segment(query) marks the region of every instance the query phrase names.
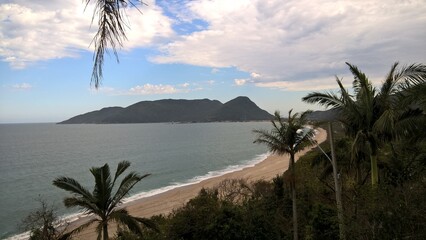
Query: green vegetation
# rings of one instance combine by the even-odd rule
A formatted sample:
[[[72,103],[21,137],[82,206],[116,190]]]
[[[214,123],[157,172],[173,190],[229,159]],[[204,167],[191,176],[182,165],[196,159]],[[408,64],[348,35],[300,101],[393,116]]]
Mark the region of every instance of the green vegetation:
[[[143,236],[132,235],[132,238],[117,238],[121,239],[149,239],[153,240],[204,239],[293,239],[292,228],[292,199],[290,179],[291,171],[287,172],[270,182],[260,181],[249,183],[243,180],[227,180],[213,189],[203,189],[196,198],[192,199],[184,206],[165,216],[155,216],[150,219],[159,226],[160,232],[145,230]],[[367,174],[359,185],[356,179],[356,171],[346,148],[354,142],[348,138],[341,138],[336,141],[336,155],[341,171],[345,225],[347,239],[424,239],[426,235],[426,209],[424,205],[426,193],[425,169],[426,161],[426,142],[418,143],[415,150],[408,144],[399,145],[395,151],[405,153],[408,149],[415,151],[408,155],[398,155],[392,160],[387,151],[378,153],[380,177],[383,181],[374,190],[369,183]],[[331,164],[327,161],[322,161],[323,155],[319,150],[312,150],[295,163],[295,172],[298,196],[297,207],[300,239],[339,239],[339,229],[334,188],[334,181],[330,173]],[[387,165],[393,161],[397,161],[412,166],[407,168],[394,169],[390,175]],[[369,163],[361,165],[363,171],[369,171]],[[328,142],[321,146],[329,153]],[[120,236],[130,236],[129,232],[123,231]],[[386,178],[391,175],[400,177]]]
[[[25,231],[29,231],[30,235],[29,240],[48,240],[67,239],[64,234],[67,230],[67,223],[63,221],[59,220],[55,209],[53,206],[49,206],[45,200],[41,198],[37,199],[41,207],[30,213],[23,219],[20,227]],[[59,225],[62,227],[57,228],[54,226],[58,226]]]
[[[254,143],[265,144],[271,152],[281,155],[289,155],[290,157],[289,169],[290,173],[290,183],[292,195],[293,223],[293,239],[297,240],[298,238],[297,202],[296,192],[295,171],[295,154],[303,150],[305,147],[313,144],[309,138],[313,137],[314,133],[313,129],[306,129],[306,131],[301,131],[306,123],[306,113],[300,115],[296,113],[292,115],[292,110],[290,110],[286,121],[280,116],[279,112],[275,112],[275,119],[271,121],[273,127],[271,131],[259,130],[253,130],[258,135]]]
[[[340,111],[339,121],[345,126],[346,133],[355,139],[352,146],[352,158],[359,162],[366,158],[370,159],[371,167],[371,182],[373,186],[379,184],[377,156],[380,144],[407,132],[414,134],[418,131],[418,127],[416,123],[422,123],[414,120],[425,117],[420,111],[410,108],[410,104],[416,104],[412,102],[403,101],[407,91],[416,88],[420,85],[425,84],[426,76],[426,65],[416,64],[398,69],[398,63],[395,63],[386,77],[379,91],[374,87],[368,77],[355,66],[348,63],[347,64],[354,77],[353,86],[354,95],[351,95],[343,86],[339,78],[336,79],[340,92],[339,96],[333,93],[321,93],[317,92],[311,93],[301,100],[311,103],[316,103],[324,106],[331,107]]]
[[[121,203],[122,199],[126,196],[136,183],[149,175],[140,175],[134,172],[130,173],[124,177],[114,195],[113,192],[114,186],[116,181],[120,176],[130,165],[128,161],[123,161],[118,164],[116,172],[112,180],[109,167],[107,163],[102,167],[94,167],[89,170],[95,179],[95,186],[92,193],[72,178],[66,177],[60,177],[52,181],[54,185],[73,194],[73,196],[64,198],[64,205],[67,207],[77,207],[83,210],[88,214],[92,214],[97,217],[92,218],[86,223],[69,232],[68,235],[75,234],[97,222],[96,230],[98,234],[98,240],[102,237],[105,240],[109,239],[108,226],[110,222],[116,222],[125,226],[134,233],[142,234],[141,223],[150,228],[155,229],[155,225],[149,219],[134,217],[128,214],[127,210],[123,208],[117,208]]]
[[[327,142],[321,144],[324,153],[314,148],[295,163],[294,154],[312,142],[306,140],[312,133],[299,130],[303,127],[305,115],[290,114],[286,123],[277,112],[270,131],[254,130],[258,134],[255,142],[267,145],[270,150],[279,154],[290,154],[289,170],[270,181],[247,182],[243,180],[226,180],[213,189],[204,189],[193,199],[168,215],[153,216],[150,220],[130,217],[124,209],[116,210],[117,205],[133,186],[144,177],[133,173],[125,177],[116,194],[112,198],[111,191],[116,179],[130,164],[126,162],[120,163],[113,181],[111,182],[108,165],[90,170],[97,181],[93,195],[71,178],[59,178],[54,181],[55,185],[76,195],[64,200],[66,206],[77,206],[100,217],[80,227],[75,232],[97,220],[99,236],[108,239],[108,222],[112,220],[124,223],[128,227],[120,226],[114,239],[173,240],[190,239],[298,239],[426,239],[426,116],[425,112],[426,106],[426,65],[416,64],[400,68],[395,63],[379,90],[374,87],[368,77],[355,66],[347,64],[354,77],[353,94],[344,88],[341,80],[337,78],[340,94],[330,93],[311,93],[302,100],[330,107],[339,112],[338,122],[333,123],[335,140],[333,150]],[[153,231],[148,228],[140,228],[137,221],[157,226],[159,231]],[[334,167],[324,154],[334,155],[336,161]],[[342,195],[340,208],[336,208],[336,197]],[[341,193],[335,195],[339,187]],[[296,182],[298,197],[296,201]]]

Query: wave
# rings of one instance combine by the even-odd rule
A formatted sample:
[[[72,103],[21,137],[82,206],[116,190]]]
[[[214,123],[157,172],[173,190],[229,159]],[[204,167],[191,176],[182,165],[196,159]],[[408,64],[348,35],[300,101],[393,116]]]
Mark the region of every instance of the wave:
[[[28,231],[23,233],[22,233],[12,236],[8,238],[5,239],[7,240],[25,240],[30,238],[30,232]]]
[[[148,191],[141,192],[124,199],[123,202],[124,206],[134,201],[160,194],[177,188],[199,183],[205,180],[221,176],[230,173],[238,171],[248,167],[252,167],[266,159],[271,153],[267,151],[267,153],[257,155],[256,157],[241,164],[229,166],[221,170],[211,171],[204,175],[194,177],[184,182],[175,182],[170,185]],[[79,213],[68,214],[60,217],[60,222],[73,222],[87,216],[84,212],[77,212]],[[6,238],[6,240],[24,240],[29,239],[30,235],[29,231],[22,233]]]
[[[190,185],[199,183],[202,181],[212,178],[217,177],[233,172],[241,170],[248,167],[252,167],[258,163],[259,163],[266,159],[270,154],[268,151],[267,153],[261,154],[250,160],[249,160],[242,164],[234,165],[229,166],[221,170],[211,171],[204,175],[194,177],[184,182],[175,182],[170,185],[156,189],[148,191],[138,193],[123,200],[123,203],[127,204],[134,201],[144,198],[156,195],[178,188]]]

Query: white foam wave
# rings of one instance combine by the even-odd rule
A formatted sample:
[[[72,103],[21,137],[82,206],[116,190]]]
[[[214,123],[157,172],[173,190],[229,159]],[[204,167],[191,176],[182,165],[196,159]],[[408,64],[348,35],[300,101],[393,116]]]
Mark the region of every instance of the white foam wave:
[[[12,236],[8,238],[5,239],[7,240],[25,240],[30,238],[30,232],[28,231],[26,232]]]
[[[176,182],[171,184],[171,185],[156,189],[144,192],[139,193],[127,198],[122,202],[127,203],[137,200],[148,197],[163,193],[177,188],[186,186],[199,183],[204,180],[224,175],[233,172],[241,170],[248,167],[252,167],[258,163],[259,163],[266,159],[270,154],[270,152],[258,155],[254,158],[242,164],[229,166],[221,170],[210,171],[206,174],[201,176],[197,176],[184,182]]]

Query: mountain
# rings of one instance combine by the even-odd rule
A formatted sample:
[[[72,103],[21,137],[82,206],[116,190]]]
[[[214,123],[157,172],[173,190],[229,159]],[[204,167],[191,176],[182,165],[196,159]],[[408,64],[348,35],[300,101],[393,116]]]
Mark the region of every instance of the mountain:
[[[238,97],[226,103],[219,109],[216,112],[212,118],[215,121],[245,121],[270,120],[272,117],[272,115],[258,107],[258,106],[247,97]]]
[[[338,121],[339,117],[339,110],[333,109],[328,109],[330,110],[318,111],[314,111],[308,114],[307,117],[308,120],[322,122],[329,122]]]
[[[73,117],[65,121],[64,121],[60,123],[68,124],[89,123],[103,123],[107,121],[105,120],[113,116],[121,114],[119,113],[125,109],[121,107],[108,107],[100,110],[90,112]]]
[[[62,124],[97,123],[147,123],[170,122],[201,122],[224,121],[251,121],[270,120],[273,116],[264,110],[260,109],[256,104],[246,97],[238,97],[224,104],[216,100],[203,99],[197,100],[179,100],[169,99],[153,101],[142,101],[129,106],[125,108],[117,107],[110,107],[76,116],[59,123]]]

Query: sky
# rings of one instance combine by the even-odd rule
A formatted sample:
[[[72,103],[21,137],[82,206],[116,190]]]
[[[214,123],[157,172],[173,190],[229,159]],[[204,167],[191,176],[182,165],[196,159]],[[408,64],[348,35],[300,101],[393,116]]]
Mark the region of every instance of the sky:
[[[161,1],[147,0],[136,8],[130,6],[125,10],[127,39],[118,52],[119,64],[112,53],[106,56],[103,80],[98,90],[90,82],[93,63],[93,45],[91,41],[97,30],[97,19],[92,24],[93,2],[86,7],[83,0],[50,0],[47,5],[45,0],[0,0],[0,123],[59,122],[79,114],[112,106],[125,107],[137,102],[164,99],[215,99],[224,103],[238,96],[247,96],[260,107],[272,113],[278,109],[283,115],[292,108],[297,111],[323,109],[317,106],[302,103],[301,98],[312,91],[336,91],[335,75],[342,79],[345,85],[350,89],[352,78],[345,62],[358,66],[376,85],[380,84],[394,62],[398,61],[402,65],[414,63],[426,63],[426,0],[353,0],[349,1],[305,0],[165,0]]]

